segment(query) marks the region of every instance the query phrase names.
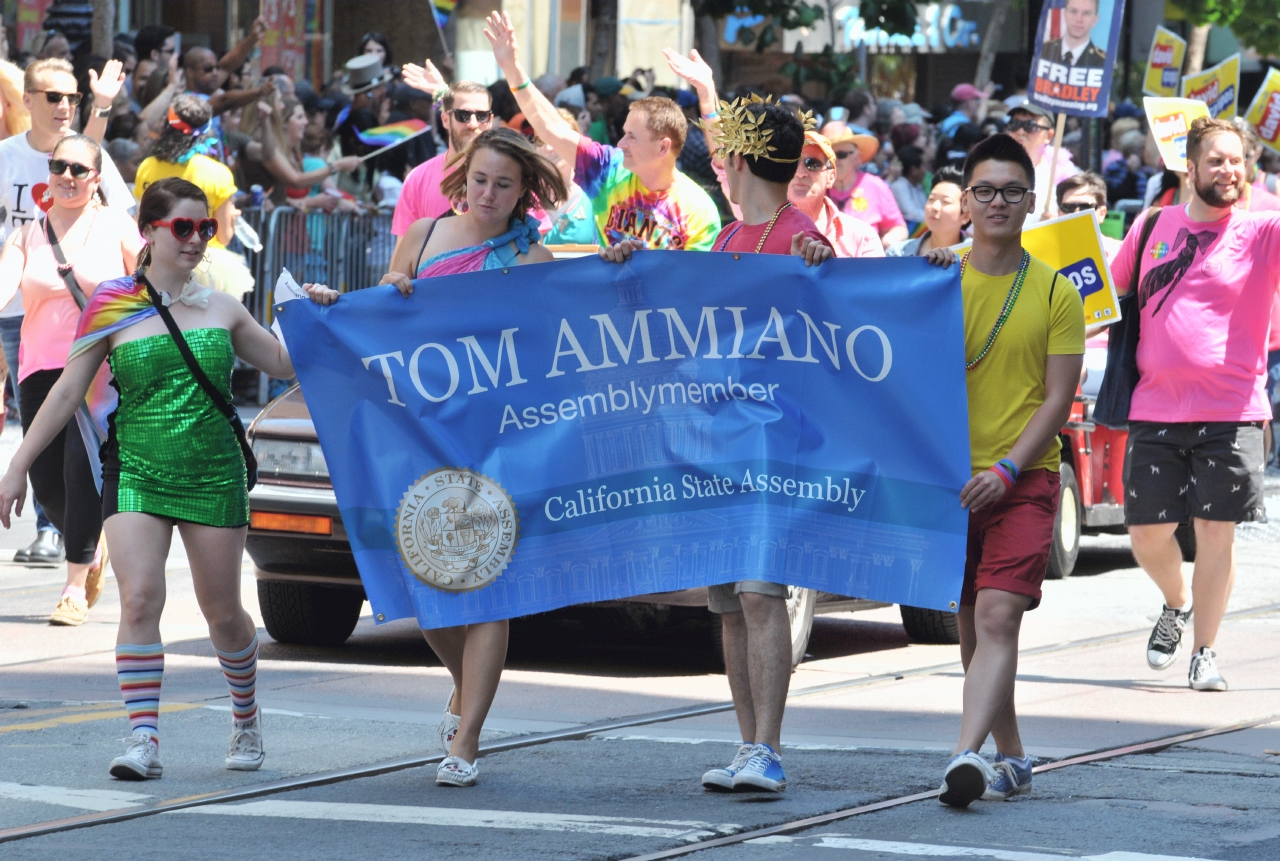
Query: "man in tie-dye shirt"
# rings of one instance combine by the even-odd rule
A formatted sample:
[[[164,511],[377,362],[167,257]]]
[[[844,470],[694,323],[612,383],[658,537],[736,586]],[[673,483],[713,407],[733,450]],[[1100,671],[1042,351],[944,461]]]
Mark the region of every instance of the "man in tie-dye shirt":
[[[514,30],[507,15],[494,13],[489,16],[485,33],[493,46],[495,57],[523,112],[540,139],[575,166],[574,179],[591,200],[600,244],[612,246],[625,239],[635,239],[654,249],[709,250],[721,227],[718,209],[705,191],[675,167],[688,131],[686,118],[674,101],[656,96],[633,101],[624,126],[624,135],[617,148],[596,143],[559,115],[553,105],[534,87],[519,60]]]

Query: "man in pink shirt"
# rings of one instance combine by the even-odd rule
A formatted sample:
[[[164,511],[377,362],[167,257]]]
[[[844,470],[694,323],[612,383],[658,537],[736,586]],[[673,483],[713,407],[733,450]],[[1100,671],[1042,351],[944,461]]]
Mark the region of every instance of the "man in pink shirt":
[[[1136,357],[1140,374],[1129,412],[1129,450],[1125,461],[1126,517],[1135,557],[1164,595],[1164,606],[1146,649],[1150,667],[1164,670],[1175,662],[1194,599],[1194,650],[1188,680],[1194,690],[1224,691],[1228,685],[1217,668],[1213,648],[1234,581],[1234,524],[1263,518],[1263,426],[1272,416],[1264,387],[1270,318],[1280,278],[1280,212],[1248,212],[1237,206],[1247,189],[1243,133],[1231,123],[1205,117],[1192,123],[1187,140],[1189,203],[1145,214],[1132,228],[1111,268],[1120,294],[1136,289],[1141,323]],[[1198,544],[1191,590],[1183,579],[1175,528],[1191,519]],[[1157,220],[1144,244],[1140,238],[1147,218]],[[1134,284],[1135,261],[1141,264]]]
[[[816,131],[806,131],[802,156],[788,188],[788,198],[795,207],[809,217],[831,245],[837,257],[884,257],[884,248],[875,229],[861,220],[841,212],[827,194],[835,180],[835,155],[827,139]]]
[[[425,67],[404,66],[405,79],[411,86],[431,93],[441,106],[441,123],[447,135],[447,147],[445,151],[414,168],[407,177],[394,211],[391,233],[398,238],[403,236],[414,222],[423,218],[436,218],[450,211],[451,203],[439,190],[446,173],[445,164],[459,154],[478,133],[491,127],[493,116],[490,93],[482,84],[464,80],[447,87],[443,78],[428,60]]]
[[[879,149],[879,141],[874,136],[857,134],[842,123],[828,123],[824,130],[836,157],[836,175],[834,183],[827,193],[842,211],[870,225],[880,237],[884,248],[908,238],[906,223],[891,189],[881,178],[863,171],[862,166],[873,158]]]

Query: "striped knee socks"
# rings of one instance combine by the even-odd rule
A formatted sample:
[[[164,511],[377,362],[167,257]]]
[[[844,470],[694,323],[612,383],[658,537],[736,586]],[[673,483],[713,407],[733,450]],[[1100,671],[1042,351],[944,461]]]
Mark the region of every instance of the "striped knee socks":
[[[243,723],[251,720],[257,715],[257,706],[255,700],[258,640],[255,634],[253,641],[244,650],[232,653],[215,650],[230,690],[233,718],[236,723]]]
[[[158,721],[159,701],[164,665],[163,643],[146,645],[122,644],[116,645],[116,658],[118,679],[133,734],[141,729],[149,731],[153,740],[158,744]]]

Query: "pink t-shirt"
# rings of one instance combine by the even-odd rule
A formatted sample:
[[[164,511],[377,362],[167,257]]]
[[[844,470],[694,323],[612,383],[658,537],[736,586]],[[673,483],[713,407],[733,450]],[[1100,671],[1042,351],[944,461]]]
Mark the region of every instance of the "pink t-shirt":
[[[815,223],[819,231],[824,234],[833,248],[837,257],[857,258],[862,257],[885,257],[884,246],[874,228],[858,218],[840,212],[834,202],[828,197],[823,199],[823,207]]]
[[[406,234],[413,223],[423,218],[438,218],[451,210],[451,203],[440,191],[440,186],[446,174],[444,168],[447,151],[419,165],[410,172],[405,181],[394,211],[391,232],[398,237]]]
[[[793,206],[787,206],[775,220],[771,230],[767,222],[754,225],[746,225],[739,221],[727,225],[720,231],[711,250],[744,253],[755,253],[766,230],[770,230],[759,253],[785,255],[790,255],[794,236],[802,233],[827,245],[831,244],[808,216]]]
[[[1111,268],[1119,292],[1130,290],[1136,253],[1141,253],[1139,296],[1141,320],[1137,357],[1140,379],[1131,399],[1130,419],[1141,421],[1176,422],[1214,421],[1238,422],[1270,419],[1271,410],[1265,394],[1265,358],[1270,318],[1280,279],[1280,213],[1251,213],[1236,209],[1218,222],[1193,222],[1187,217],[1185,206],[1164,208],[1145,248],[1136,249],[1148,211],[1135,222]]]
[[[59,272],[57,263],[42,226],[43,217],[31,224],[26,238],[25,255],[26,259],[20,284],[25,316],[21,327],[18,376],[19,383],[35,371],[65,368],[80,316],[80,310]],[[79,287],[86,297],[90,296],[100,283],[126,276],[121,239],[131,234],[137,236],[137,226],[122,208],[105,206],[97,211],[83,247],[78,249],[63,248]],[[136,246],[142,245],[138,236]]]
[[[877,176],[860,171],[856,182],[849,190],[839,191],[834,188],[828,190],[828,194],[844,212],[870,224],[881,237],[892,228],[907,225],[889,185]]]

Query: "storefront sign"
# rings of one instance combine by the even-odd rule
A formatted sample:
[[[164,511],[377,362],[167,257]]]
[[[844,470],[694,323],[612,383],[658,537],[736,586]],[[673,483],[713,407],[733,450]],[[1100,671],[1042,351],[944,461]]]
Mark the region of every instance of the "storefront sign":
[[[1174,97],[1178,95],[1180,76],[1187,45],[1186,41],[1176,34],[1158,25],[1152,44],[1144,79],[1143,91],[1145,95],[1160,97]]]
[[[1237,53],[1218,64],[1196,75],[1188,75],[1182,79],[1182,97],[1203,102],[1208,106],[1209,114],[1215,118],[1229,119],[1237,116],[1239,93],[1241,55]]]

